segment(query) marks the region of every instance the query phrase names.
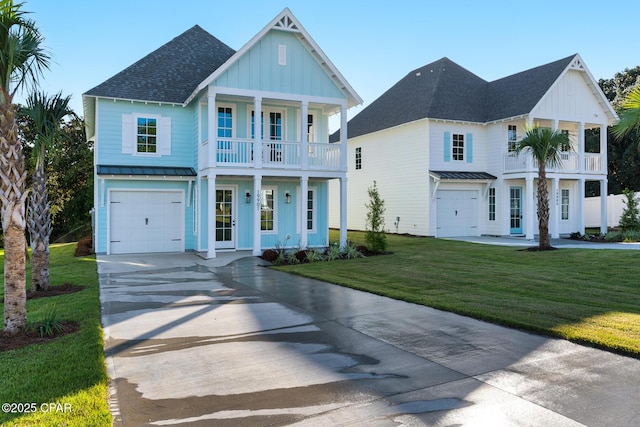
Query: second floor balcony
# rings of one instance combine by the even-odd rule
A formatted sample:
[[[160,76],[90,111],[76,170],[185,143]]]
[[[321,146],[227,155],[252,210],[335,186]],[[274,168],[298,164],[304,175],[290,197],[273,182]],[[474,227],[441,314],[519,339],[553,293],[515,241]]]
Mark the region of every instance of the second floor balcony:
[[[249,168],[284,169],[316,170],[331,171],[343,171],[342,159],[341,144],[335,143],[322,143],[312,142],[306,143],[277,140],[261,140],[234,138],[218,138],[212,147],[209,146],[210,142],[206,140],[200,145],[200,167]]]
[[[547,166],[547,172],[556,173],[567,173],[606,174],[606,166],[602,164],[604,162],[602,154],[596,153],[585,153],[581,154],[573,152],[562,152],[560,155],[560,164],[553,167]],[[538,163],[528,152],[522,152],[518,154],[513,151],[504,155],[504,174],[511,173],[538,172]]]

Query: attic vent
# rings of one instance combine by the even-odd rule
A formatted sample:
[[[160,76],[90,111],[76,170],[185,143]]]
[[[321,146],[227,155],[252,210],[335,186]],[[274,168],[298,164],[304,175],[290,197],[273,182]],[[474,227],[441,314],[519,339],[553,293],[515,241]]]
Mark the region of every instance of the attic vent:
[[[579,58],[575,58],[573,62],[571,63],[570,68],[577,70],[584,70],[584,66],[582,62]]]
[[[278,65],[282,66],[286,66],[287,64],[287,59],[286,61],[287,53],[287,46],[282,44],[281,43],[278,47]]]
[[[293,21],[289,16],[284,16],[279,21],[275,23],[274,27],[277,28],[293,31],[298,31],[297,27]]]

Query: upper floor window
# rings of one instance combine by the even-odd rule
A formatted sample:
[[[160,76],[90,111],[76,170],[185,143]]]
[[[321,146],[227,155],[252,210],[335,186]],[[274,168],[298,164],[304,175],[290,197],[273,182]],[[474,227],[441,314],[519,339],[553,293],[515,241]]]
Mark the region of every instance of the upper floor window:
[[[452,134],[452,156],[453,160],[462,161],[464,160],[464,135],[460,134]]]
[[[157,119],[153,118],[137,117],[137,133],[136,137],[137,143],[137,153],[157,153],[157,131],[158,127],[157,123]]]
[[[218,107],[218,137],[229,138],[233,137],[233,124],[232,107]]]
[[[361,147],[356,147],[355,150],[355,169],[358,170],[362,169],[362,152]]]
[[[126,154],[137,155],[147,157],[158,157],[171,154],[171,118],[155,114],[150,114],[132,113],[132,114],[122,114],[122,143],[121,150],[122,154]]]
[[[561,132],[565,137],[566,139],[564,143],[560,147],[562,152],[569,152],[571,151],[571,147],[570,136],[569,130],[562,130]]]
[[[513,152],[516,150],[517,146],[517,126],[515,125],[508,125],[508,152]]]

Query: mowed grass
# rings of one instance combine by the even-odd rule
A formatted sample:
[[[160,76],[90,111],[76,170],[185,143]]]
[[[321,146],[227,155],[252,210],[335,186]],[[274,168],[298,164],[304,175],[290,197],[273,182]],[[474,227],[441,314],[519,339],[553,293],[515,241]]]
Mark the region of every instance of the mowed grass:
[[[56,339],[50,342],[32,345],[24,348],[0,353],[0,403],[36,404],[37,412],[25,415],[0,411],[0,426],[108,426],[112,424],[107,401],[107,378],[103,353],[103,340],[100,318],[99,292],[95,257],[74,258],[75,243],[52,245],[50,257],[51,284],[55,286],[66,282],[87,287],[83,290],[72,294],[27,300],[27,314],[29,322],[43,320],[48,305],[55,303],[59,320],[80,322],[80,328],[77,332]],[[0,250],[0,273],[4,267],[4,252]],[[4,283],[0,292],[3,303]],[[27,277],[27,286],[31,283]]]
[[[283,267],[279,269],[345,286],[518,328],[567,339],[572,341],[634,356],[640,358],[640,251],[611,250],[566,249],[542,252],[531,252],[518,248],[485,245],[437,239],[387,235],[391,254],[346,261],[321,262]],[[350,232],[348,238],[359,245],[364,243],[364,233]],[[332,232],[331,241],[337,240],[338,236]]]

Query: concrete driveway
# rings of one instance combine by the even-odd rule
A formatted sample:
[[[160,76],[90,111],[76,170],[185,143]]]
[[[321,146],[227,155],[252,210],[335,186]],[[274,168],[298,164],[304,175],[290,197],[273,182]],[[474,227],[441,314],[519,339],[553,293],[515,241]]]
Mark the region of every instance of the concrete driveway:
[[[116,426],[245,426],[288,425],[311,426],[578,426],[611,426],[636,425],[640,419],[640,360],[497,326],[437,310],[273,271],[260,266],[260,259],[235,252],[207,262],[194,254],[98,257],[107,364],[112,383],[111,406]]]

